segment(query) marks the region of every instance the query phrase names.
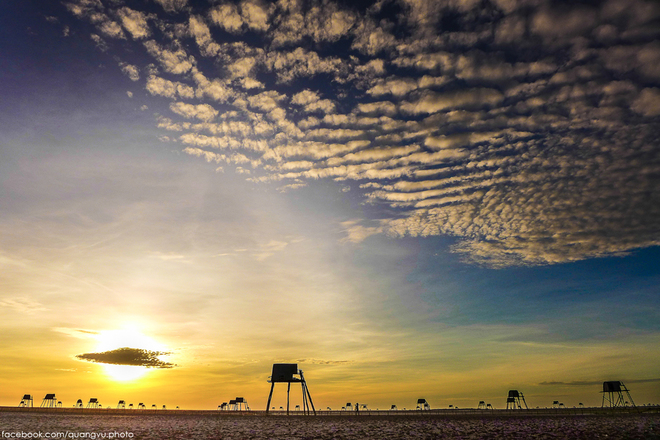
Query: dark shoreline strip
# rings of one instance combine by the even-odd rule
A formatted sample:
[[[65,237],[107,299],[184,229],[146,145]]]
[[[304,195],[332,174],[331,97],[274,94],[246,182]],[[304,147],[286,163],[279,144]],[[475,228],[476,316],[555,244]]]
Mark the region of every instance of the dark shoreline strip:
[[[590,416],[603,416],[649,414],[660,414],[660,406],[644,406],[633,408],[572,408],[550,409],[508,410],[501,409],[489,410],[465,409],[441,409],[424,411],[414,410],[371,410],[361,411],[359,415],[349,411],[317,411],[317,417],[340,417],[361,418],[365,417],[416,418],[425,418],[432,417],[452,419],[469,418],[500,418],[545,417]],[[0,406],[0,412],[11,412],[16,413],[74,415],[105,416],[110,415],[133,416],[199,416],[222,417],[266,417],[266,410],[254,411],[241,411],[154,409],[124,409],[102,408],[91,409],[83,408],[47,408],[35,407],[31,408]],[[269,416],[278,417],[287,416],[285,411],[271,411]],[[292,413],[289,417],[315,417]]]

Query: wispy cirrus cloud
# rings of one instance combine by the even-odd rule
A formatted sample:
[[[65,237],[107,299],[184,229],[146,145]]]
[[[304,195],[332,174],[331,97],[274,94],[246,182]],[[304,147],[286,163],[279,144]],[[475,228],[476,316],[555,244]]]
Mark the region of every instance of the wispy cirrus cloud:
[[[597,5],[556,5],[544,1],[525,6],[517,2],[490,1],[487,9],[476,2],[401,1],[356,7],[330,2],[268,4],[256,1],[222,3],[190,12],[186,1],[160,0],[163,14],[118,7],[113,3],[76,0],[66,5],[75,16],[93,23],[109,41],[130,37],[133,50],[146,51],[148,65],[119,64],[152,95],[166,98],[169,114],[161,116],[157,125],[184,144],[183,152],[211,162],[227,164],[253,182],[270,183],[292,191],[318,178],[354,183],[365,202],[384,208],[379,216],[343,224],[349,241],[357,242],[375,234],[406,236],[452,235],[459,239],[453,250],[470,262],[495,267],[560,263],[599,256],[624,254],[634,249],[660,244],[657,179],[660,169],[657,141],[660,125],[658,104],[660,46],[659,5],[642,0],[627,2],[614,0]]]

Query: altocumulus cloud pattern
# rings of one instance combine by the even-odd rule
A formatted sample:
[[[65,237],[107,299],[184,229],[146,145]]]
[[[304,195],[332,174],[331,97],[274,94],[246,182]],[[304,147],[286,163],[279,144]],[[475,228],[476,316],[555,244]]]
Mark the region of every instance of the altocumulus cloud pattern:
[[[445,234],[459,238],[453,249],[471,262],[495,267],[557,263],[615,254],[659,244],[660,218],[659,176],[660,80],[660,4],[654,1],[554,2],[539,0],[412,0],[365,2],[299,1],[189,2],[185,0],[155,0],[151,2],[72,0],[65,4],[74,16],[89,23],[89,33],[101,51],[111,52],[128,78],[144,86],[147,93],[168,100],[169,114],[157,118],[163,141],[181,144],[184,152],[225,168],[229,166],[252,182],[275,183],[283,190],[294,190],[317,178],[353,182],[365,201],[384,207],[381,217],[344,222],[347,240],[358,242],[374,234],[422,236]]]

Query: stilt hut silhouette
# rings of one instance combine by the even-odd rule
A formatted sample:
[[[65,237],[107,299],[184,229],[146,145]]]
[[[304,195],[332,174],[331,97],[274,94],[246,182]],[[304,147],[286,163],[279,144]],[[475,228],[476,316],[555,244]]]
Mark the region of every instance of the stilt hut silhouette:
[[[26,394],[25,394],[22,399],[18,406],[21,407],[33,407],[33,399],[32,395]]]
[[[242,397],[236,397],[236,399],[234,399],[235,403],[235,410],[239,411],[244,410],[249,410],[249,408],[246,400]]]
[[[551,407],[555,408],[558,408],[559,406],[559,401],[553,401],[553,406]]]
[[[479,401],[478,406],[477,410],[478,409],[486,409],[486,406],[485,401]]]
[[[390,410],[398,410],[397,405],[393,404],[393,406],[392,404]]]
[[[62,402],[60,401],[57,402],[57,407],[60,408],[62,407]]]
[[[528,409],[523,393],[517,390],[509,390],[507,400],[507,409],[522,409],[522,405],[524,405],[525,409]]]
[[[353,406],[352,403],[348,402],[348,404],[347,402],[344,408],[348,411],[352,411],[353,410]]]
[[[146,409],[146,407],[144,403],[140,402],[138,405],[138,409]]]
[[[151,408],[153,409],[157,409],[157,408],[156,404],[152,404]]]
[[[271,387],[266,408],[266,414],[268,414],[269,409],[275,383],[287,383],[287,416],[289,413],[289,401],[290,387],[292,382],[301,384],[303,399],[303,410],[304,414],[309,414],[310,406],[315,416],[316,413],[302,370],[299,370],[297,364],[273,364],[272,374],[270,378]],[[301,377],[294,377],[298,375]]]
[[[430,410],[430,406],[426,399],[421,398],[417,400],[417,405],[416,409],[425,410]]]
[[[125,409],[126,407],[125,401],[120,399],[117,405],[117,409]]]
[[[129,404],[128,409],[133,409],[133,404],[131,404],[133,403]]]
[[[57,404],[57,400],[54,393],[50,394],[46,394],[40,406],[42,407],[51,408],[55,408]]]
[[[75,408],[83,408],[83,403],[82,399],[78,399],[75,405]]]
[[[603,383],[603,390],[602,407],[608,406],[613,408],[630,406],[635,407],[635,405],[627,387],[621,381],[607,381]],[[628,399],[625,401],[624,392]]]
[[[90,398],[90,399],[86,407],[87,408],[98,408],[100,407],[100,403],[99,403],[97,398]]]

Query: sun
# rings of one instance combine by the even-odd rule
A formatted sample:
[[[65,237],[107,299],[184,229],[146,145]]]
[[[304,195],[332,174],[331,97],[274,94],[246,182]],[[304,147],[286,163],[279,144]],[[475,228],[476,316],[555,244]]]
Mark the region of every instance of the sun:
[[[127,328],[118,330],[105,330],[100,332],[96,335],[97,343],[96,351],[103,352],[127,347],[155,351],[167,351],[167,347],[163,344],[145,335],[135,328]],[[103,366],[106,376],[115,381],[126,382],[138,379],[146,375],[150,369],[142,366],[124,365],[104,364]]]
[[[127,382],[135,380],[140,378],[147,374],[149,369],[145,367],[139,366],[120,365],[104,364],[103,366],[105,374],[111,379],[115,381],[122,382]]]

